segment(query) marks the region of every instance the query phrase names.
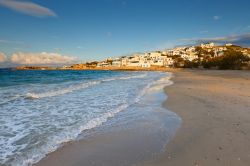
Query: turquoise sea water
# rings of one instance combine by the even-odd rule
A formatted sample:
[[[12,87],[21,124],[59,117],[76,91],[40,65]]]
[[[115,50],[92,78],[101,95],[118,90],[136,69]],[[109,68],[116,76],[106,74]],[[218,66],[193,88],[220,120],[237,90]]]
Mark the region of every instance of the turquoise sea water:
[[[0,165],[29,165],[38,161],[50,152],[54,151],[64,143],[70,141],[77,139],[78,136],[91,129],[104,125],[111,119],[115,119],[116,115],[120,114],[119,119],[111,121],[114,123],[125,123],[134,119],[144,112],[140,110],[140,114],[136,113],[142,108],[152,110],[161,105],[154,100],[161,102],[166,99],[162,96],[158,99],[152,100],[148,100],[147,96],[155,93],[162,92],[164,86],[172,83],[169,80],[171,74],[158,72],[127,72],[105,71],[22,71],[0,70],[0,153]],[[169,113],[170,121],[176,121],[176,125],[170,126],[174,129],[178,124],[178,117],[174,114]]]

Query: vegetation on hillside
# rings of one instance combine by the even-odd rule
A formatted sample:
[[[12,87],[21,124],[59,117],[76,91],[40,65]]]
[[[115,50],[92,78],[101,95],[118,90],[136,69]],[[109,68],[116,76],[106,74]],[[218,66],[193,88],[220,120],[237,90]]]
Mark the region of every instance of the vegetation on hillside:
[[[241,52],[232,50],[229,50],[225,51],[223,56],[213,58],[204,60],[202,63],[203,67],[206,68],[210,68],[227,69],[234,69],[238,70],[240,69],[247,68],[249,64],[250,58],[247,56],[242,54]]]
[[[195,68],[202,67],[208,69],[212,69],[210,68],[217,69],[230,69],[234,70],[245,69],[250,69],[250,57],[243,55],[243,53],[234,49],[229,49],[221,56],[215,57],[203,55],[203,58],[196,59],[192,61],[184,61],[184,68]]]

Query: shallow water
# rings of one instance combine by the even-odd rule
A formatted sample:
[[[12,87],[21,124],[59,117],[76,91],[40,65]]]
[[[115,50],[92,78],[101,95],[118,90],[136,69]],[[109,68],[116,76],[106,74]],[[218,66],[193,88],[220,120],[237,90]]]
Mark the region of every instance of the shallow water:
[[[0,70],[0,124],[0,164],[9,165],[18,165],[22,166],[29,165],[38,161],[46,155],[60,147],[63,143],[77,139],[93,133],[89,129],[100,128],[107,130],[112,126],[130,126],[125,124],[129,124],[145,117],[151,116],[154,111],[162,112],[160,105],[164,100],[163,87],[171,83],[169,80],[171,74],[158,72],[125,72],[103,71],[20,71]],[[175,130],[179,123],[179,118],[173,113],[167,111],[167,115],[162,122],[166,123],[164,130],[168,128],[168,134]]]

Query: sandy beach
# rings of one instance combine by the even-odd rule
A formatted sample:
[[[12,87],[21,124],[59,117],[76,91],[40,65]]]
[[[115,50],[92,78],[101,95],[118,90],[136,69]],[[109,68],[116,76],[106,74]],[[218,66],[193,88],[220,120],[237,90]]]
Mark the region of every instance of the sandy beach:
[[[248,166],[250,163],[250,104],[250,75],[249,71],[198,71],[188,70],[190,71],[174,72],[175,77],[173,79],[175,83],[172,86],[164,88],[169,97],[164,106],[172,111],[176,112],[183,120],[182,126],[178,131],[175,138],[167,145],[165,153],[153,161],[142,164],[144,166],[203,166]]]
[[[74,166],[90,165],[107,166],[135,165],[144,166],[207,166],[236,166],[248,166],[250,162],[250,113],[250,73],[247,71],[229,71],[178,70],[172,71],[174,75],[172,79],[175,84],[165,87],[165,91],[168,96],[167,101],[163,103],[163,107],[176,113],[182,118],[182,124],[176,134],[166,146],[164,152],[155,154],[144,155],[140,156],[140,151],[144,151],[151,150],[158,146],[158,138],[162,137],[154,126],[158,126],[158,121],[146,124],[143,123],[131,129],[103,134],[87,139],[70,144],[49,155],[35,166],[41,166],[57,165]],[[137,158],[133,154],[138,154]]]

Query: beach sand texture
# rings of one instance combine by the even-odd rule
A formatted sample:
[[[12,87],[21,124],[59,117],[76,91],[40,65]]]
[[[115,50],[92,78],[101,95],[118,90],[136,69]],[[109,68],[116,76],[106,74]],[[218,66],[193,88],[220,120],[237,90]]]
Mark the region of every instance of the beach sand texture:
[[[152,161],[141,164],[144,166],[250,166],[250,71],[199,71],[187,70],[189,71],[176,72],[174,73],[175,77],[173,79],[175,83],[171,86],[164,88],[169,97],[164,106],[170,110],[176,112],[183,120],[182,126],[178,131],[175,138],[167,145],[165,153],[161,156]]]

